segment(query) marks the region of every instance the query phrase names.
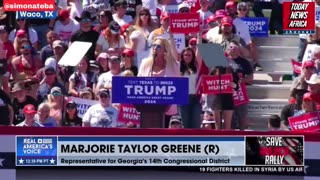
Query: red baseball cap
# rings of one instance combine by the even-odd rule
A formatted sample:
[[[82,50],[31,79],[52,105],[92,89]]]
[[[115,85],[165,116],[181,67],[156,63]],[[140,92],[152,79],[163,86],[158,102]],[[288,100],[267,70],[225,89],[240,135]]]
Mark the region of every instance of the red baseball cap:
[[[311,98],[312,94],[309,92],[305,93],[303,96],[303,100],[306,101],[313,101],[312,96]]]
[[[237,6],[237,2],[233,1],[228,1],[225,6],[225,8],[233,7],[236,8]]]
[[[217,10],[215,13],[215,18],[222,18],[228,15],[227,11],[223,10]]]
[[[26,37],[27,35],[26,31],[22,29],[19,29],[16,34],[17,37],[22,38]]]
[[[58,14],[59,20],[63,21],[70,17],[70,12],[68,10],[64,9],[60,11],[59,12],[59,16]]]
[[[165,20],[169,18],[170,17],[168,12],[163,12],[161,15],[161,20]]]
[[[304,61],[302,64],[302,68],[311,67],[315,68],[315,64],[314,61],[310,60],[306,60],[308,61]]]
[[[26,114],[35,114],[37,112],[35,106],[31,104],[26,105],[23,109],[23,112]]]
[[[210,15],[207,20],[207,22],[208,24],[212,22],[216,21],[215,15]]]
[[[188,41],[188,45],[196,45],[197,41],[197,38],[192,38]]]
[[[133,57],[135,54],[133,50],[128,48],[127,48],[123,50],[122,55],[127,55],[131,57]]]
[[[221,24],[222,26],[227,25],[232,26],[233,24],[233,19],[229,16],[225,16],[227,17],[223,17],[221,21]]]

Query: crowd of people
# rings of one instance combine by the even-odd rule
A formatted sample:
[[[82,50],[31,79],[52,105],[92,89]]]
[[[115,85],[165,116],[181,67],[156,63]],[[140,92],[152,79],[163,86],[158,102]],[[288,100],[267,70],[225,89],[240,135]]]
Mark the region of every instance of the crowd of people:
[[[225,2],[206,0],[180,2],[177,6],[178,13],[199,12],[202,24],[200,32],[185,34],[185,48],[179,53],[177,49],[174,35],[170,30],[170,15],[166,10],[167,1],[143,0],[126,0],[94,1],[86,0],[81,3],[77,0],[71,1],[60,1],[57,5],[58,19],[42,20],[14,18],[14,28],[12,28],[11,13],[1,12],[0,41],[0,69],[1,79],[0,102],[0,125],[49,127],[68,126],[103,127],[122,127],[135,128],[139,126],[135,121],[119,125],[118,118],[120,104],[112,104],[112,89],[112,76],[120,76],[187,77],[189,81],[189,104],[181,106],[171,105],[165,113],[165,127],[176,128],[239,129],[244,130],[248,127],[247,116],[247,104],[235,106],[231,94],[210,95],[202,94],[197,85],[201,75],[232,74],[234,91],[238,90],[241,83],[248,85],[252,84],[254,71],[262,71],[254,42],[250,35],[248,26],[240,18],[248,16],[252,3],[231,1]],[[216,43],[221,45],[230,63],[230,67],[219,69],[212,67],[207,67],[202,58],[197,45],[202,43]],[[93,44],[76,67],[62,66],[58,63],[70,46],[76,41],[89,42]],[[301,89],[305,91],[308,85],[315,90],[310,92],[318,92],[320,81],[319,77],[311,74],[311,61],[303,64],[303,73],[294,82],[298,86],[293,88],[292,97],[301,96]],[[282,112],[281,117],[285,119],[297,113],[308,112],[313,105],[309,107],[306,102],[314,95],[304,94],[303,100],[297,99]],[[98,101],[93,105],[80,117],[78,111],[78,104],[69,97]],[[272,117],[269,122],[271,129],[281,129],[277,126],[280,117]],[[149,51],[150,56],[138,63],[137,54],[143,51]]]

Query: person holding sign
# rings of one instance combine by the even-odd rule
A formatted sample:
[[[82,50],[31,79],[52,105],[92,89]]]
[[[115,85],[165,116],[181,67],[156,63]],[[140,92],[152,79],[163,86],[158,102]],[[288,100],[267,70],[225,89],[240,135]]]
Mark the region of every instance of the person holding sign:
[[[198,74],[199,69],[198,66],[197,59],[195,53],[193,49],[189,47],[186,47],[181,53],[181,58],[180,63],[181,61],[180,71],[182,76],[187,77],[188,77],[189,81],[189,104],[185,105],[179,107],[179,111],[185,128],[199,128],[200,124],[201,110],[201,105],[199,99],[200,98],[197,94],[196,90]]]
[[[175,46],[175,45],[171,43],[167,40],[165,39],[160,37],[156,37],[152,45],[153,49],[152,49],[149,57],[143,60],[141,64],[139,69],[138,76],[147,77],[180,77],[180,63],[178,62],[176,54],[174,54],[172,50]],[[167,110],[166,115],[166,127],[167,127],[171,116],[177,114],[177,108],[174,104]]]
[[[253,80],[253,69],[250,63],[247,59],[242,58],[240,55],[240,48],[238,43],[236,42],[231,42],[228,48],[227,53],[228,54],[230,59],[232,59],[235,64],[236,67],[234,67],[239,77],[240,81],[239,83],[250,84]],[[247,102],[242,104],[237,105],[239,106],[235,106],[234,117],[233,119],[237,118],[239,122],[239,129],[242,130],[246,129],[248,125],[247,118],[248,111],[247,106]]]
[[[98,93],[99,104],[93,105],[87,110],[83,117],[83,126],[86,127],[102,127],[106,128],[117,127],[118,111],[115,107],[111,105],[110,92],[108,89],[100,89]]]

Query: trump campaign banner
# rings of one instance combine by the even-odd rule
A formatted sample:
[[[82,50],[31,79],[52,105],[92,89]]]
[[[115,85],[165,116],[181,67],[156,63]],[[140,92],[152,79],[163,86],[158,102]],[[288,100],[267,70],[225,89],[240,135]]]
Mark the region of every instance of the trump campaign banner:
[[[181,53],[185,47],[186,43],[185,42],[185,34],[181,33],[177,34],[174,34],[174,36],[173,34],[175,42],[178,53]]]
[[[268,18],[260,17],[250,17],[246,18],[241,18],[242,21],[248,25],[250,34],[253,37],[268,37],[269,32],[268,34],[269,27],[268,22]]]
[[[97,101],[93,100],[85,99],[74,97],[68,97],[69,102],[70,101],[74,101],[77,105],[77,109],[78,115],[81,119],[83,117],[85,113],[91,106],[100,103]]]
[[[305,50],[303,58],[303,62],[306,61],[310,60],[314,57],[312,57],[313,53],[315,50],[315,48],[319,45],[315,44],[308,44]]]
[[[302,115],[294,117],[290,117],[288,120],[292,131],[316,131],[320,130],[320,112],[314,112],[310,113],[306,113]]]
[[[249,102],[249,97],[247,92],[246,85],[243,83],[242,82],[239,86],[239,87],[238,91],[233,91],[233,97],[234,105],[237,106],[245,104],[248,104]]]
[[[320,6],[316,6],[315,19],[317,21],[319,21],[320,19]]]
[[[188,78],[182,77],[177,78],[173,77],[128,77],[114,76],[112,80],[113,84],[112,89],[112,103],[133,104],[154,104],[158,105],[171,104],[188,104],[189,97],[188,86]]]
[[[233,88],[231,85],[233,77],[229,74],[224,74],[226,75],[216,76],[202,76],[201,78],[203,90],[204,95],[205,94],[232,94],[233,92]]]
[[[139,126],[140,126],[140,112],[138,112],[134,106],[129,104],[121,104],[119,107],[118,124],[118,126],[123,127],[128,123],[131,122],[136,125]]]
[[[173,13],[175,14],[170,14],[170,29],[172,33],[182,33],[186,34],[194,32],[199,32],[200,30],[200,17],[199,13]]]
[[[301,72],[302,63],[297,61],[293,59],[291,61],[293,69],[295,73],[300,74]]]

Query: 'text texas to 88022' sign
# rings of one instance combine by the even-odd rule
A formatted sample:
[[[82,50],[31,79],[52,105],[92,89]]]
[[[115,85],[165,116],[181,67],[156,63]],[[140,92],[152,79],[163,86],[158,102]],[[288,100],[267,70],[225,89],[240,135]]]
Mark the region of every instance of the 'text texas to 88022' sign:
[[[112,80],[113,84],[112,89],[112,103],[133,104],[187,104],[188,102],[188,78],[178,77],[180,78],[166,77],[118,77],[114,76]]]

